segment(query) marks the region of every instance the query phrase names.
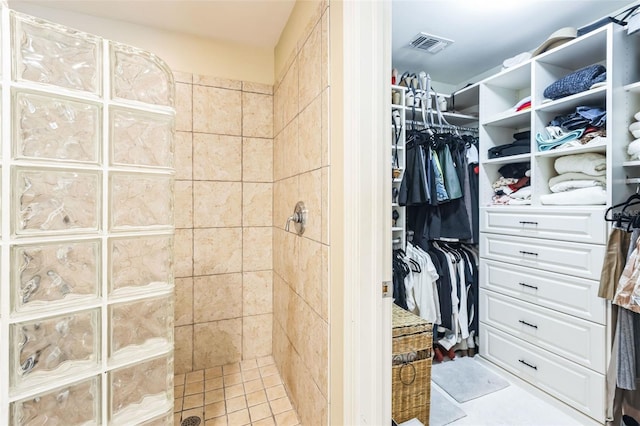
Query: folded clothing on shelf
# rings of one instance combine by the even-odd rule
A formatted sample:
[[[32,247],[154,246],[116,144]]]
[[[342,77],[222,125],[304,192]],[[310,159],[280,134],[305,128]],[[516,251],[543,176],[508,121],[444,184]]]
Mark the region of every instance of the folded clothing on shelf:
[[[494,192],[492,199],[492,203],[497,205],[512,204],[530,204],[531,195],[530,186],[530,176],[529,163],[512,163],[502,166],[499,170],[500,176],[492,185]]]
[[[601,205],[606,204],[606,190],[600,186],[592,186],[590,187],[580,188],[558,193],[544,194],[540,196],[540,203],[546,205]]]
[[[549,122],[549,126],[556,126],[565,131],[571,131],[586,128],[590,126],[600,128],[604,127],[606,123],[606,110],[597,106],[587,106],[583,105],[577,107],[574,113],[558,116]]]
[[[584,173],[576,172],[568,172],[549,178],[549,186],[550,188],[557,185],[560,185],[566,182],[575,181],[593,181],[598,182],[600,186],[604,186],[606,182],[606,178],[604,175],[596,176],[589,175]]]
[[[501,145],[488,149],[488,158],[499,158],[514,155],[522,154],[531,152],[529,140],[521,139],[508,144]]]
[[[554,167],[557,173],[560,174],[571,172],[578,172],[593,176],[598,176],[605,175],[606,171],[606,156],[602,154],[593,152],[587,152],[589,153],[584,153],[568,155],[557,158],[554,163]]]
[[[544,97],[552,99],[558,99],[588,90],[594,84],[606,81],[607,76],[605,67],[599,64],[593,64],[573,72],[556,81],[547,87],[543,93]]]

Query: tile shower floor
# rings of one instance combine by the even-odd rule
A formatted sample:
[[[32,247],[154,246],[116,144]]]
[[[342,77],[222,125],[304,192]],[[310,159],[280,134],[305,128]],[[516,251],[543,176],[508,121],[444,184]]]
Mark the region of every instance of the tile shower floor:
[[[297,414],[293,408],[273,359],[271,355],[253,360],[247,360],[237,363],[192,372],[175,376],[174,387],[175,402],[174,409],[174,426],[180,426],[182,421],[191,416],[199,416],[201,420],[200,426],[221,426],[264,425],[290,426],[299,425]]]

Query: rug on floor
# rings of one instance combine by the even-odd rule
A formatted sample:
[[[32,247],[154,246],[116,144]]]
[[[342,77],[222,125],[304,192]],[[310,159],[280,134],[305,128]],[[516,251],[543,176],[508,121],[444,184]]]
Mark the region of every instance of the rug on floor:
[[[457,401],[462,403],[499,390],[509,386],[508,382],[486,368],[473,358],[469,357],[455,358],[455,360],[432,365],[432,380]]]
[[[438,389],[431,387],[431,393],[429,426],[444,426],[468,415],[443,395]]]

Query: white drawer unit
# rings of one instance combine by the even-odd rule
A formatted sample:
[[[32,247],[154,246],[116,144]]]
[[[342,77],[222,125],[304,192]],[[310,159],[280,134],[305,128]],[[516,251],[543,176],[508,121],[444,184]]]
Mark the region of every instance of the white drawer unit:
[[[524,380],[531,383],[539,388],[598,421],[604,422],[605,379],[604,375],[569,361],[564,358],[514,337],[490,326],[485,325],[481,334],[480,354],[484,357]]]
[[[605,209],[597,207],[588,208],[572,207],[571,209],[525,208],[509,207],[480,208],[480,230],[483,232],[505,234],[509,235],[598,244],[605,244],[607,237],[606,222],[603,220]]]
[[[480,295],[480,321],[490,325],[519,338],[601,373],[605,373],[605,355],[602,349],[606,343],[606,331],[604,326],[529,303],[515,300],[513,298],[489,291],[483,291]]]
[[[565,275],[483,259],[480,263],[480,287],[486,289],[555,310],[603,325],[606,324],[606,300],[597,297],[599,281],[591,280]]]
[[[480,257],[553,272],[555,272],[596,280],[600,280],[600,274],[605,252],[605,246],[552,240],[545,240],[497,234],[480,234]]]

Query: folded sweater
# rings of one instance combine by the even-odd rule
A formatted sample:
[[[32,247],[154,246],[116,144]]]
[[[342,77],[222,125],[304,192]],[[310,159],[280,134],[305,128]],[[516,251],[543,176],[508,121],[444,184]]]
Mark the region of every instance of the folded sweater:
[[[606,158],[604,154],[589,152],[591,153],[585,153],[563,156],[556,159],[554,166],[557,173],[560,174],[571,172],[579,172],[594,176],[604,175],[606,172]]]
[[[597,187],[593,187],[581,188],[559,193],[545,194],[540,196],[540,203],[546,205],[601,205],[606,204],[606,191],[601,187]]]
[[[606,181],[606,176],[592,176],[587,174],[576,172],[570,172],[568,173],[564,173],[557,176],[551,177],[549,180],[549,185],[550,187],[566,181],[581,180],[594,180],[600,182],[605,185]]]

